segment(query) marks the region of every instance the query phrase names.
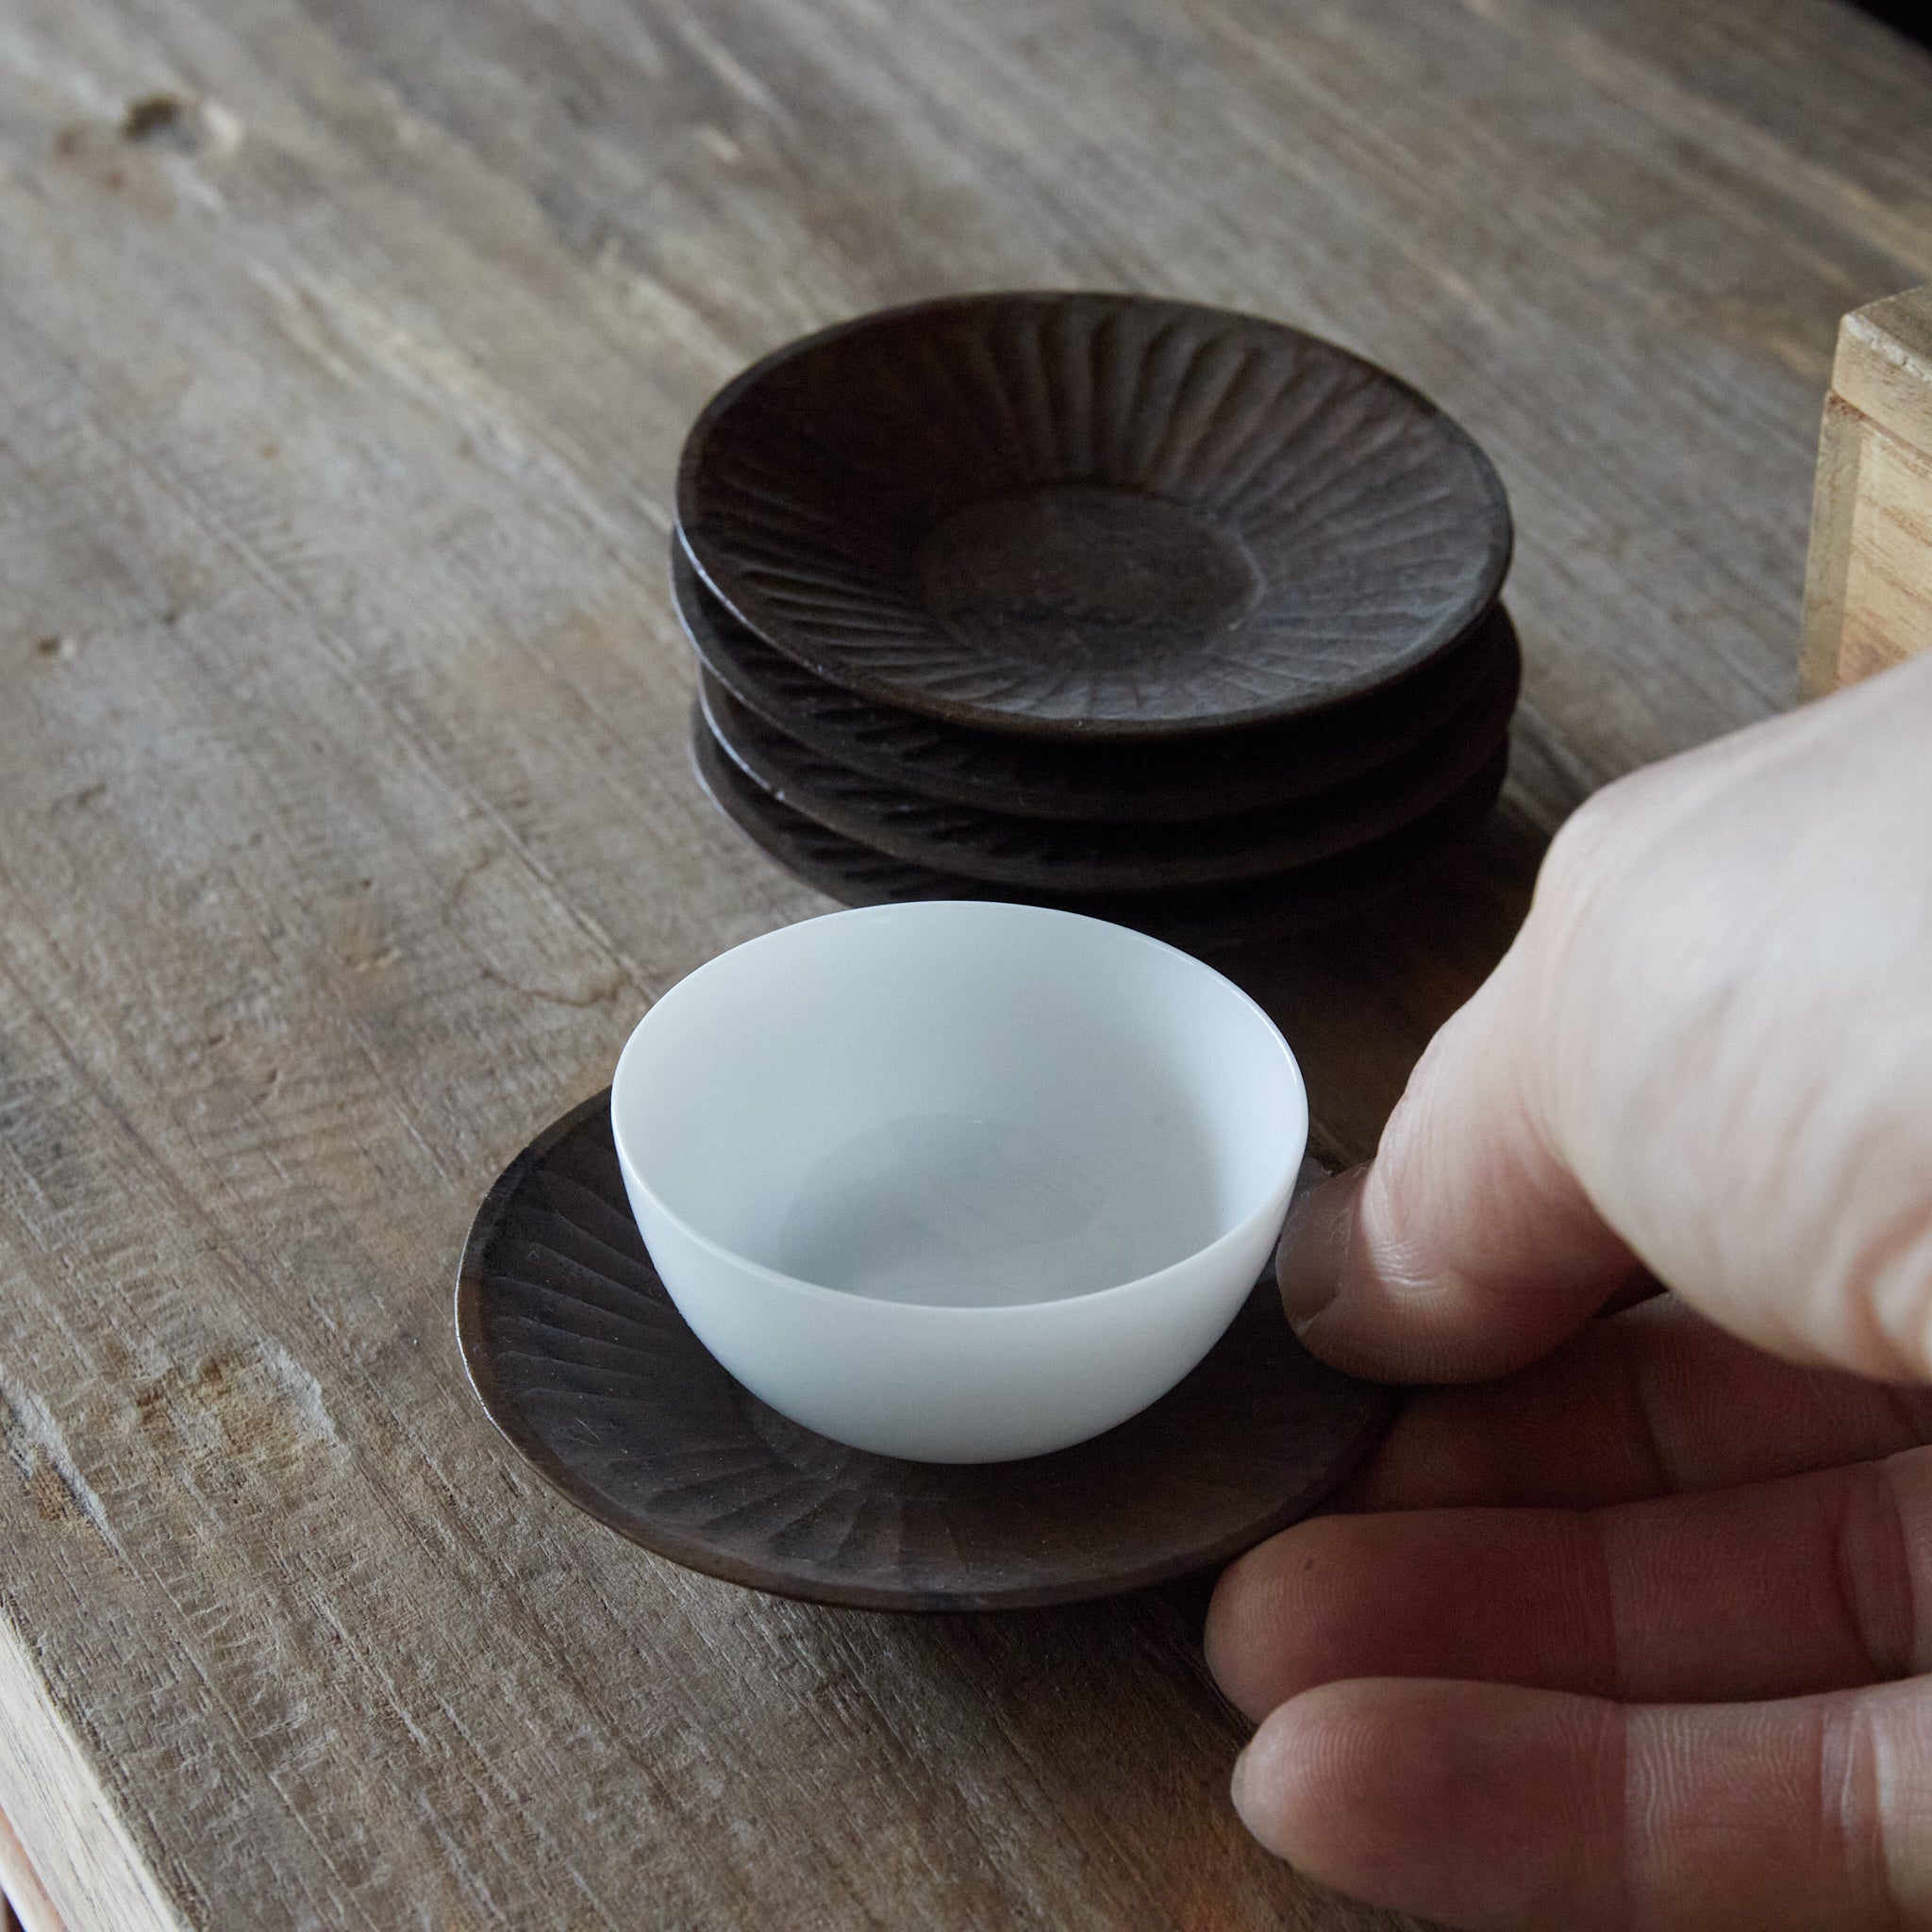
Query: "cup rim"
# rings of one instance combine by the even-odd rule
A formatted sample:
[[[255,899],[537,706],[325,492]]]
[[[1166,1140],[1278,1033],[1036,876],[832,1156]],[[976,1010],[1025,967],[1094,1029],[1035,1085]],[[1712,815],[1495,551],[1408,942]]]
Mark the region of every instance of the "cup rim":
[[[1247,1240],[1263,1219],[1286,1207],[1306,1153],[1309,1124],[1306,1083],[1298,1059],[1274,1019],[1244,989],[1196,956],[1132,928],[1084,914],[1007,901],[963,899],[912,901],[847,908],[790,923],[715,954],[666,990],[637,1022],[619,1056],[610,1089],[610,1130],[624,1177],[677,1233],[710,1256],[781,1291],[788,1291],[850,1309],[860,1305],[891,1310],[893,1320],[965,1319],[977,1321],[1022,1316],[1041,1309],[1087,1307],[1105,1300],[1158,1293],[1173,1275]],[[924,912],[928,908],[1083,924],[1101,928],[1147,949],[1178,957],[1191,968],[1217,980],[1258,1019],[1280,1053],[1291,1075],[1299,1117],[1298,1145],[1280,1176],[1256,1207],[1213,1240],[1158,1270],[1077,1294],[998,1305],[891,1302],[776,1270],[715,1239],[670,1206],[639,1172],[628,1152],[620,1106],[640,1038],[658,1013],[716,962],[781,941],[803,926]]]

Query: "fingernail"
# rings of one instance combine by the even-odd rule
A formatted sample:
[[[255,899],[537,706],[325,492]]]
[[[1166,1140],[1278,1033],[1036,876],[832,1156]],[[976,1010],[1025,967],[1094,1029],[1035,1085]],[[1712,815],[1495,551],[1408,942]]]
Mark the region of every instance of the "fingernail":
[[[1334,1177],[1305,1197],[1289,1215],[1277,1255],[1277,1280],[1284,1309],[1297,1330],[1331,1305],[1339,1291],[1353,1235],[1357,1201],[1367,1168],[1357,1168]]]

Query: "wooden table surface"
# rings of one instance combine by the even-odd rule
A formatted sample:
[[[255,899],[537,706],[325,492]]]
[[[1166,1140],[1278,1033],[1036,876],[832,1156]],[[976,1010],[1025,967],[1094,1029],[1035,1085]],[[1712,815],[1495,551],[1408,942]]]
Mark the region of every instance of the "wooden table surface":
[[[821,908],[704,805],[683,750],[690,672],[665,597],[671,469],[683,426],[720,379],[777,341],[860,308],[960,288],[1032,284],[1139,287],[1270,312],[1341,338],[1439,396],[1495,454],[1520,520],[1512,595],[1529,659],[1509,797],[1474,858],[1381,917],[1237,961],[1307,1055],[1326,1154],[1364,1153],[1420,1044],[1507,942],[1546,832],[1599,782],[1789,702],[1817,418],[1840,312],[1932,275],[1932,59],[1828,0],[13,0],[0,20],[0,1861],[30,1924],[95,1928],[1335,1926],[1393,1923],[1321,1892],[1251,1846],[1224,1798],[1241,1731],[1206,1683],[1185,1591],[1041,1616],[927,1621],[824,1612],[734,1591],[650,1558],[574,1512],[518,1464],[465,1391],[449,1320],[453,1267],[474,1204],[525,1139],[598,1085],[649,999],[718,948]]]

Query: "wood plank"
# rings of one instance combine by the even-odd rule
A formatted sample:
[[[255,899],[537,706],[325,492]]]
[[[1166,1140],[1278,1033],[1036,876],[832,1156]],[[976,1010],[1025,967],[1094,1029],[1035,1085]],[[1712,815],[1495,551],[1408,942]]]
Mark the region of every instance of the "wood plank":
[[[999,283],[1142,287],[1264,310],[1337,335],[1436,393],[1495,452],[1520,517],[1512,594],[1529,660],[1509,803],[1466,865],[1373,921],[1237,961],[1305,1055],[1325,1157],[1366,1152],[1420,1045],[1507,943],[1545,835],[1594,785],[1787,701],[1817,414],[1839,315],[1932,272],[1932,62],[1826,0],[1662,10],[1661,0],[1375,0],[1341,9],[1257,0],[25,0],[0,24],[0,1798],[69,1927],[692,1925],[1386,1926],[1399,1922],[1327,1897],[1249,1844],[1224,1796],[1239,1730],[1202,1677],[1192,1597],[944,1623],[838,1615],[731,1591],[624,1546],[527,1478],[465,1394],[448,1317],[450,1273],[475,1201],[537,1126],[598,1086],[647,1001],[714,950],[824,904],[773,871],[703,804],[680,741],[691,675],[664,595],[669,475],[682,428],[717,381],[785,336],[877,303]]]
[[[0,1619],[0,1883],[27,1932],[66,1932],[69,1927],[103,1927],[124,1932],[178,1932],[181,1924],[125,1830],[93,1768],[93,1754],[77,1727],[84,1716],[62,1709],[10,1621]],[[15,1408],[0,1394],[0,1433],[15,1471],[24,1474],[36,1519],[47,1525],[89,1519],[99,1504],[68,1458],[56,1426],[27,1400]]]
[[[40,1881],[12,1825],[4,1814],[0,1814],[0,1932],[65,1932],[65,1926]]]

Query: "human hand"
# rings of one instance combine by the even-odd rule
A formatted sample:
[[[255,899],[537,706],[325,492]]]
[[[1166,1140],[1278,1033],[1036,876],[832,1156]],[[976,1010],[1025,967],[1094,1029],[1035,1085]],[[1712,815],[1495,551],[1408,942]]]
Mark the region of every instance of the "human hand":
[[[1424,1380],[1507,1379],[1419,1395],[1342,1507],[1253,1551],[1224,1577],[1208,1619],[1208,1658],[1228,1694],[1262,1724],[1237,1771],[1237,1804],[1263,1842],[1341,1889],[1461,1926],[1792,1927],[1932,1924],[1932,1391],[1898,1386],[1932,1381],[1932,658],[1609,787],[1557,840],[1517,945],[1424,1057],[1370,1169],[1334,1180],[1300,1208],[1282,1244],[1283,1296],[1311,1350],[1357,1372]],[[1677,1293],[1593,1321],[1647,1269]]]

